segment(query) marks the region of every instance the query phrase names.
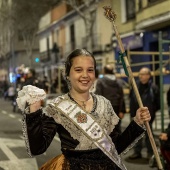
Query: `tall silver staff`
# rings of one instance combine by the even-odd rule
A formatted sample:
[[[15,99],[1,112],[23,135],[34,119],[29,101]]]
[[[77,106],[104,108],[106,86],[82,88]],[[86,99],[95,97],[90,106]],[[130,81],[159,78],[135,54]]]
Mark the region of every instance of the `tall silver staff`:
[[[134,78],[132,73],[131,68],[129,64],[125,50],[117,29],[117,26],[115,24],[116,14],[112,11],[111,7],[104,6],[105,11],[104,13],[107,19],[111,22],[112,22],[114,31],[117,38],[118,43],[121,51],[120,55],[122,63],[124,66],[125,74],[129,77],[131,82],[137,99],[139,106],[139,107],[143,107],[143,105],[138,89]],[[159,170],[163,170],[162,163],[161,163],[159,155],[157,149],[152,133],[148,122],[145,122],[145,126],[151,143],[152,147],[157,163]]]

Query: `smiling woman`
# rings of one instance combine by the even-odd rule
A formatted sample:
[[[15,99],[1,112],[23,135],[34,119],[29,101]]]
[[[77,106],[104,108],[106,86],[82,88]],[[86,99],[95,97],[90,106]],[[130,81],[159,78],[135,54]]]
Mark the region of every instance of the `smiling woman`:
[[[29,105],[29,109],[25,108],[28,112],[24,114],[23,129],[29,155],[38,155],[45,152],[52,141],[56,133],[58,133],[60,138],[62,154],[48,161],[39,170],[92,170],[121,170],[127,170],[121,159],[120,154],[129,149],[142,137],[145,131],[143,127],[144,121],[150,121],[150,115],[148,109],[144,107],[137,110],[135,118],[129,125],[125,131],[121,134],[118,133],[115,127],[119,120],[111,105],[110,101],[102,96],[90,92],[90,89],[94,82],[96,69],[96,62],[94,57],[91,53],[84,49],[76,49],[68,56],[65,65],[65,78],[69,86],[69,92],[63,95],[57,97],[52,101],[42,110],[41,107],[41,101],[38,101]]]

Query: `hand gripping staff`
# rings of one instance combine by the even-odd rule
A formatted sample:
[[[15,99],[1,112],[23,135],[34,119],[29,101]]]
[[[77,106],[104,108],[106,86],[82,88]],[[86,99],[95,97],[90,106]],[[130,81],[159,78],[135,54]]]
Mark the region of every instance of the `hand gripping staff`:
[[[112,11],[111,7],[105,6],[103,7],[105,11],[104,14],[109,21],[112,22],[114,31],[117,38],[118,43],[121,51],[120,54],[120,58],[124,68],[125,74],[129,77],[133,87],[138,103],[140,107],[143,107],[143,105],[138,89],[129,64],[126,53],[124,48],[120,37],[118,32],[117,27],[115,24],[116,14]],[[152,147],[157,163],[159,170],[163,170],[163,168],[160,159],[157,149],[152,133],[148,122],[145,122],[146,129],[151,143]]]

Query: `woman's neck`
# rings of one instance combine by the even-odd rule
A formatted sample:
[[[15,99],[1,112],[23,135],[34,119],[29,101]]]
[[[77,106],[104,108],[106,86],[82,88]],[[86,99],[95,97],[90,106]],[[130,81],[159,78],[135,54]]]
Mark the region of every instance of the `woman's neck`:
[[[79,93],[75,91],[71,91],[69,92],[71,96],[71,97],[80,101],[85,101],[89,100],[90,96],[91,96],[90,93],[90,92],[83,93]]]
[[[70,91],[69,94],[71,99],[74,101],[83,108],[86,112],[90,112],[92,110],[93,106],[93,100],[91,95],[90,92],[82,93],[76,93],[75,91],[75,93],[72,91]]]

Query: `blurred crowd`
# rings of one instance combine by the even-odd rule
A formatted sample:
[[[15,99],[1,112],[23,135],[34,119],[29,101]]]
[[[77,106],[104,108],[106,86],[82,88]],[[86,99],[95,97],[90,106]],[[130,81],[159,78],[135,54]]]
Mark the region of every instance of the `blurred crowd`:
[[[7,81],[8,80],[2,81],[0,81],[0,95],[2,98],[3,96],[5,100],[11,100],[13,101],[17,95],[18,91],[22,89],[23,86],[28,85],[33,85],[42,89],[44,89],[47,94],[56,93],[64,93],[68,91],[67,84],[63,77],[62,76],[61,83],[61,88],[59,92],[58,77],[56,77],[52,82],[49,80],[48,80],[47,76],[43,76],[43,78],[41,78],[37,75],[35,70],[31,68],[27,68],[23,71],[22,69],[18,70],[17,71],[16,77],[16,81],[12,83]]]

